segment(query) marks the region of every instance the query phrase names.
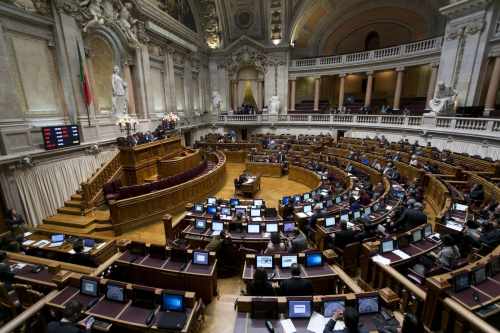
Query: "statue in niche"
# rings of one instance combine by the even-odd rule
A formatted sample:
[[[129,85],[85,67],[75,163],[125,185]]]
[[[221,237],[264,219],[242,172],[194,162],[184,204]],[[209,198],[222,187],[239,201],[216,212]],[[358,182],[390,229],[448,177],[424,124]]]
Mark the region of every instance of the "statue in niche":
[[[269,103],[269,113],[272,114],[278,114],[280,110],[280,101],[278,96],[272,96]]]
[[[427,115],[432,116],[436,116],[454,113],[456,101],[458,95],[456,91],[452,88],[445,85],[444,82],[440,81],[437,86],[438,87],[434,97],[429,103],[429,107],[433,110]]]
[[[212,94],[212,102],[213,112],[219,114],[222,108],[222,99],[218,91],[214,91]]]
[[[120,27],[126,35],[128,40],[133,42],[135,45],[139,44],[136,34],[134,30],[134,27],[138,20],[133,18],[130,13],[130,11],[132,8],[132,3],[128,2],[121,6],[119,15],[119,19],[118,23]]]
[[[104,23],[103,11],[101,5],[102,7],[102,0],[85,0],[81,2],[80,1],[80,6],[83,7],[88,7],[88,11],[91,15],[91,19],[85,24],[83,28],[83,32],[87,32],[88,28],[97,25],[103,25]]]
[[[123,117],[123,116],[128,114],[128,87],[126,81],[121,78],[120,73],[120,68],[116,65],[113,70],[112,79],[112,112],[114,117],[119,118]]]
[[[112,0],[104,0],[103,5],[102,3],[103,14],[105,19],[111,21],[115,21],[117,17],[117,13],[115,12],[113,2]]]

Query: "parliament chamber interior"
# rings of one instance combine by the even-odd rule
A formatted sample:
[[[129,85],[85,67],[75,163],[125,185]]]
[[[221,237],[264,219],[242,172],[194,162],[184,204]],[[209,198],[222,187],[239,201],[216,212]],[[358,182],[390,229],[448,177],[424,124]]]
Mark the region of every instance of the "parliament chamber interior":
[[[0,5],[0,333],[158,332],[207,333],[367,333],[493,333],[500,330],[500,0],[1,0]]]

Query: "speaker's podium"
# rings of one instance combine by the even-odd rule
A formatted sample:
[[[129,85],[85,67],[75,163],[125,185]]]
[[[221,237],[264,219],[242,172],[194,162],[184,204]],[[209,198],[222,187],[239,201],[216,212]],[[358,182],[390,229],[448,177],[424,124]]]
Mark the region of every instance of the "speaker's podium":
[[[261,175],[252,175],[244,174],[238,177],[235,181],[235,193],[250,197],[253,197],[253,195],[260,191],[261,185]]]

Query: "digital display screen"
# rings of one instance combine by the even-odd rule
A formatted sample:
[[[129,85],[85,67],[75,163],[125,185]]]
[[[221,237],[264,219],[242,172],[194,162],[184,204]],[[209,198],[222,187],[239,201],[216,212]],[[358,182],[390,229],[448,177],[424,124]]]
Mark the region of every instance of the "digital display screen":
[[[412,241],[414,242],[418,242],[422,240],[422,230],[417,230],[412,233]]]
[[[221,222],[212,222],[212,230],[215,231],[222,231],[223,229],[223,223]]]
[[[328,207],[332,207],[333,205],[333,201],[331,200],[327,200],[326,203],[327,208]]]
[[[199,204],[196,204],[194,207],[194,211],[197,213],[203,213],[204,209],[203,205]]]
[[[177,295],[165,293],[163,293],[162,296],[162,310],[165,311],[173,311],[180,312],[184,311],[184,297],[181,295]]]
[[[386,253],[391,252],[394,250],[394,241],[392,240],[385,240],[387,241],[383,241],[381,247],[382,245],[382,253]]]
[[[287,205],[289,203],[290,199],[289,197],[283,197],[282,199],[282,203],[283,205]]]
[[[335,225],[335,218],[333,217],[329,217],[325,219],[325,227],[331,227]]]
[[[244,215],[246,214],[246,209],[244,208],[237,208],[236,207],[235,212],[237,215],[239,214]]]
[[[464,211],[467,211],[468,207],[467,205],[459,204],[460,203],[455,203],[454,206],[454,210],[466,212]]]
[[[227,216],[231,215],[231,211],[230,208],[226,207],[222,207],[224,208],[221,208],[221,215],[223,215]]]
[[[217,199],[213,197],[211,197],[207,199],[207,204],[210,205],[216,205]]]
[[[106,289],[106,298],[109,300],[119,302],[124,302],[125,300],[125,292],[124,287],[118,285],[112,284],[107,284]]]
[[[306,256],[306,267],[319,267],[323,265],[323,258],[321,253],[319,252],[315,252],[313,253],[307,253]]]
[[[465,289],[469,288],[470,284],[470,278],[468,273],[464,273],[454,277],[454,280],[453,278],[455,292],[458,292]]]
[[[193,258],[192,260],[193,264],[202,265],[208,265],[209,255],[209,253],[204,251],[194,251],[193,254]]]
[[[206,228],[206,220],[202,219],[196,219],[195,224],[195,229],[200,230],[205,230]]]
[[[366,207],[364,210],[364,214],[366,215],[370,215],[371,213],[371,207]]]
[[[288,317],[291,318],[308,318],[311,316],[312,306],[312,302],[310,301],[300,301],[298,300],[294,301],[290,300],[288,303]]]
[[[251,217],[260,217],[261,215],[261,210],[259,209],[251,209]]]
[[[337,204],[341,203],[342,199],[339,195],[338,197],[336,197],[335,201]]]
[[[281,258],[281,268],[290,268],[293,264],[297,264],[298,263],[298,259],[297,255],[282,255]]]
[[[353,218],[356,219],[360,218],[361,217],[361,213],[360,211],[357,211],[353,212]]]
[[[249,234],[256,234],[260,233],[260,224],[248,224],[247,226],[247,230]]]
[[[348,222],[349,220],[349,216],[348,214],[344,214],[340,216],[340,221]]]
[[[306,200],[310,199],[310,194],[309,193],[305,193],[303,196],[303,199]]]
[[[273,256],[262,256],[258,255],[257,257],[256,255],[256,267],[259,268],[273,268]]]
[[[299,196],[295,196],[294,199],[295,202],[300,202],[301,201],[301,197]]]
[[[486,268],[484,267],[477,269],[472,272],[473,277],[474,281],[474,285],[475,283],[476,285],[481,283],[487,279]]]
[[[51,242],[54,243],[60,243],[64,241],[64,235],[62,234],[56,234],[51,236]]]
[[[257,199],[253,201],[254,206],[261,207],[263,204],[263,200]]]
[[[358,311],[360,315],[365,314],[378,313],[379,311],[379,303],[378,296],[375,296],[371,297],[366,297],[358,298]]]
[[[311,205],[307,205],[303,207],[303,212],[306,213],[310,213],[312,209]]]
[[[70,125],[68,126],[63,126],[43,127],[42,132],[44,144],[46,150],[50,150],[68,147],[78,145],[80,144],[80,136],[79,129],[77,125]]]
[[[295,230],[295,223],[291,222],[293,223],[285,223],[283,224],[283,228],[285,233],[292,232]]]
[[[207,213],[211,215],[215,215],[217,211],[217,208],[214,206],[208,206],[207,209]]]
[[[426,238],[430,236],[431,234],[432,236],[432,225],[429,224],[425,226],[424,231],[424,237],[426,237]]]
[[[345,301],[343,300],[337,300],[335,301],[324,301],[323,306],[323,314],[326,318],[330,318],[338,311],[344,312],[345,308]]]
[[[274,223],[268,223],[270,224],[266,224],[266,232],[270,233],[274,232],[278,232],[278,224]]]
[[[84,247],[91,247],[91,248],[95,246],[95,240],[93,239],[84,239],[83,242]]]
[[[82,278],[81,281],[80,288],[80,292],[85,295],[96,297],[98,296],[98,281],[86,279]]]
[[[239,205],[239,199],[235,198],[231,198],[233,199],[230,199],[230,204],[231,206],[235,206]]]

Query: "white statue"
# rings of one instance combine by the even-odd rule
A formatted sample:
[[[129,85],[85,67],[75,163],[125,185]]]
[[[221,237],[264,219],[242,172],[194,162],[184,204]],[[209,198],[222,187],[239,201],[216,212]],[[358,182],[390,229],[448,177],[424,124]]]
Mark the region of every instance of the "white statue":
[[[218,91],[213,91],[212,96],[212,104],[213,112],[218,114],[221,112],[222,108],[222,99]]]
[[[135,44],[139,44],[139,41],[138,41],[135,33],[133,28],[137,22],[137,19],[134,19],[130,14],[130,9],[132,8],[132,4],[129,2],[124,4],[121,8],[118,21],[119,25],[128,38],[128,40],[134,42]]]
[[[100,25],[104,24],[104,21],[102,7],[102,0],[85,0],[80,2],[80,6],[83,7],[88,6],[88,10],[92,18],[85,24],[83,28],[83,32],[87,32],[87,29],[92,26],[96,25]]]
[[[278,114],[280,111],[280,101],[278,96],[272,96],[269,103],[269,114]]]
[[[437,90],[433,99],[429,102],[429,106],[432,111],[429,115],[434,116],[453,113],[455,108],[455,103],[457,99],[457,92],[453,89],[451,87],[447,87],[444,82],[440,81],[437,86],[438,86]]]
[[[128,94],[127,83],[121,78],[120,74],[120,70],[118,66],[115,66],[113,70],[112,79],[112,111],[114,116],[118,118],[128,114]]]

